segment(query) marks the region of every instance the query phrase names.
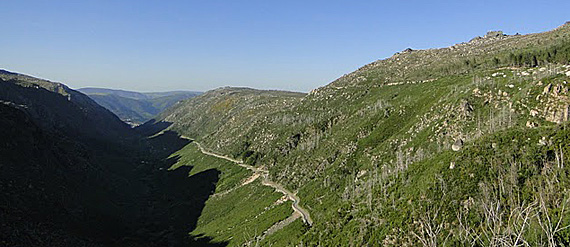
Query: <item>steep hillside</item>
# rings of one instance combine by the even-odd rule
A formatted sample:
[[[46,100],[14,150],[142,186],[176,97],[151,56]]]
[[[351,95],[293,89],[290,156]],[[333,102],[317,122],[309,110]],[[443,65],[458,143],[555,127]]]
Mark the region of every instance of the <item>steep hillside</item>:
[[[126,133],[128,126],[122,122],[113,114],[100,106],[88,97],[83,94],[73,90],[60,83],[56,83],[27,76],[0,70],[0,99],[5,102],[20,106],[23,111],[30,115],[33,119],[38,119],[37,124],[44,128],[64,133],[67,135],[83,138],[99,138],[103,137],[109,139],[124,138]]]
[[[237,151],[236,155],[239,155],[248,148],[247,138],[236,138],[247,133],[251,133],[258,122],[264,121],[268,113],[273,113],[276,109],[286,111],[296,103],[300,101],[304,94],[291,92],[279,91],[267,91],[244,88],[220,88],[201,95],[192,100],[180,103],[160,114],[159,118],[160,120],[173,123],[172,129],[178,130],[182,133],[193,138],[206,137],[219,133],[223,133],[228,136],[232,136],[232,139],[243,139],[244,148]]]
[[[177,102],[199,95],[200,92],[181,91],[141,93],[129,91],[98,88],[82,88],[77,90],[83,92],[99,104],[113,112],[122,120],[132,125],[137,125],[142,124]]]
[[[270,177],[296,192],[313,217],[314,225],[309,229],[286,227],[283,232],[297,231],[295,243],[314,246],[351,245],[415,246],[420,245],[514,245],[518,244],[551,245],[568,243],[570,216],[566,209],[570,180],[566,178],[569,150],[566,125],[569,115],[568,83],[570,76],[570,23],[549,32],[525,35],[506,35],[496,31],[450,47],[418,51],[409,49],[368,65],[304,96],[261,92],[227,88],[213,91],[176,105],[159,116],[156,120],[171,123],[170,129],[196,139],[208,148],[269,170]]]
[[[0,176],[0,245],[5,246],[177,246],[186,245],[225,246],[223,242],[211,243],[209,238],[191,239],[187,233],[194,229],[206,201],[216,187],[220,171],[215,169],[203,169],[189,176],[192,166],[168,170],[178,160],[169,156],[190,142],[172,133],[164,133],[151,138],[138,133],[88,97],[61,84],[1,70],[0,79]]]

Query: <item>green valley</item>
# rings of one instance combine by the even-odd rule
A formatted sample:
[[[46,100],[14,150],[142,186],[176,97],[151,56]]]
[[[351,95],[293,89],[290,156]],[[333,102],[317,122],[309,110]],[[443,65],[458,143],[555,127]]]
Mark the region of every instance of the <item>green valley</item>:
[[[129,91],[98,88],[81,88],[77,90],[87,95],[100,105],[106,108],[118,116],[122,120],[134,126],[142,124],[151,119],[160,112],[180,101],[199,95],[200,92],[183,91],[161,92],[141,93]]]
[[[0,70],[0,133],[4,141],[0,147],[0,222],[0,244],[8,246],[570,246],[570,94],[570,22],[550,31],[523,35],[508,35],[495,31],[469,41],[443,48],[422,50],[407,49],[387,58],[373,62],[308,93],[233,87],[222,87],[199,94],[188,92],[162,95],[82,90],[75,91],[62,84]],[[126,122],[141,124],[132,129]]]
[[[370,64],[306,95],[274,93],[237,88],[225,88],[208,92],[162,113],[157,120],[174,123],[168,129],[190,136],[216,152],[229,155],[257,167],[268,169],[271,180],[279,182],[302,198],[302,204],[311,214],[315,224],[295,235],[294,245],[327,246],[343,245],[350,246],[370,245],[399,246],[481,245],[486,246],[529,244],[533,246],[565,243],[569,222],[566,207],[568,180],[564,179],[567,167],[562,164],[568,155],[568,142],[564,139],[569,105],[567,83],[570,79],[570,26],[566,24],[552,31],[527,35],[507,35],[497,32],[446,48],[425,50],[407,50]]]

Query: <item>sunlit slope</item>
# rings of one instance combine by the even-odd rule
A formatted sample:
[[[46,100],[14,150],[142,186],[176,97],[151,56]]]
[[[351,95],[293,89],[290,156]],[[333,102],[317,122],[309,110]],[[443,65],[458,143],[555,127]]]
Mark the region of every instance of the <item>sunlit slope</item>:
[[[464,231],[470,231],[471,236],[489,236],[489,229],[479,222],[487,216],[481,208],[490,203],[513,203],[498,214],[511,215],[530,205],[534,211],[558,217],[560,213],[553,212],[564,195],[545,184],[555,174],[566,173],[566,167],[559,164],[568,158],[566,141],[562,127],[568,119],[568,84],[570,73],[570,24],[548,32],[525,35],[507,35],[497,32],[446,48],[423,50],[407,50],[368,65],[304,96],[285,94],[266,96],[265,92],[249,90],[247,94],[231,88],[212,91],[176,106],[161,114],[157,120],[172,123],[171,129],[195,138],[212,150],[244,160],[253,165],[267,168],[272,178],[297,192],[304,205],[311,213],[315,224],[295,242],[329,245],[385,245],[420,244],[428,236],[432,236],[441,243],[468,243]],[[541,226],[544,219],[529,217],[520,237],[538,246],[549,238]],[[512,186],[508,193],[496,194],[491,193],[497,181],[506,180],[504,171],[514,171]],[[428,224],[440,225],[437,234],[424,233],[426,215],[437,218]],[[495,237],[508,236],[512,228],[506,216],[500,219],[503,225]],[[431,203],[439,200],[446,203],[445,211],[441,212]],[[567,187],[567,181],[561,177],[555,185],[556,189]],[[478,241],[485,245],[493,244],[494,239],[480,237]],[[556,241],[564,241],[565,231],[556,232]],[[481,151],[478,147],[489,145],[497,151]],[[540,194],[548,196],[551,201],[541,203]],[[469,229],[460,229],[459,220],[464,220]],[[568,225],[565,211],[560,224]],[[459,216],[466,207],[469,211],[468,216]],[[462,165],[476,163],[478,168],[468,167]],[[507,201],[512,196],[520,199],[516,201]],[[456,181],[466,181],[462,188]],[[514,138],[518,144],[506,143]],[[520,150],[531,152],[521,156]]]

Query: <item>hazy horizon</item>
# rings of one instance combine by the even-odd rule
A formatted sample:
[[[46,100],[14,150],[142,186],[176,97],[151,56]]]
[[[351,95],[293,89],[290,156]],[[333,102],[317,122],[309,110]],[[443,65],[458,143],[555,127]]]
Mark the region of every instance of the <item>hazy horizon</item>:
[[[406,48],[421,49],[444,47],[463,42],[492,30],[503,30],[506,34],[543,32],[557,27],[569,20],[566,14],[570,1],[553,1],[548,5],[525,1],[507,1],[499,3],[483,1],[423,3],[419,1],[390,3],[381,3],[373,1],[352,2],[336,1],[294,1],[275,3],[260,1],[249,1],[245,3],[214,1],[209,2],[187,1],[174,1],[166,3],[157,1],[125,1],[118,3],[110,1],[59,1],[55,3],[43,1],[6,2],[0,13],[5,38],[0,41],[0,51],[4,56],[0,68],[63,83],[72,88],[94,87],[143,92],[172,91],[204,91],[225,86],[284,90],[306,92],[329,83],[339,77],[375,60],[386,58]],[[536,18],[532,16],[546,11],[550,14]]]

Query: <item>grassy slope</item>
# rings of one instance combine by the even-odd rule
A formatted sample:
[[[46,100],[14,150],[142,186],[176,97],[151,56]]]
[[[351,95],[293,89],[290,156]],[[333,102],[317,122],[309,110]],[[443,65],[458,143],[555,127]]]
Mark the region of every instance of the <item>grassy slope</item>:
[[[231,162],[202,154],[196,146],[191,143],[173,155],[179,158],[178,162],[170,169],[176,169],[181,166],[192,166],[189,176],[211,169],[221,170],[219,182],[216,187],[216,193],[225,193],[224,195],[211,197],[206,203],[195,230],[190,233],[197,238],[206,236],[212,238],[214,242],[228,242],[230,246],[240,246],[246,243],[255,243],[255,238],[262,235],[264,231],[279,221],[283,220],[291,215],[292,211],[290,202],[275,204],[283,195],[276,192],[271,188],[261,185],[260,178],[244,186],[241,182],[251,176],[251,172]],[[297,236],[301,229],[295,229]]]
[[[501,153],[466,151],[458,153],[448,151],[457,139],[464,140],[467,151],[489,139],[497,141],[528,134],[527,123],[540,125],[545,135],[555,135],[557,131],[553,123],[546,121],[550,113],[559,114],[568,103],[567,91],[542,93],[547,84],[566,86],[568,67],[561,67],[570,61],[570,25],[546,33],[479,40],[449,48],[404,53],[368,65],[302,98],[282,96],[265,99],[248,95],[218,95],[206,94],[168,111],[162,119],[174,123],[172,128],[198,139],[218,152],[244,158],[253,164],[269,167],[272,177],[298,193],[305,207],[311,212],[316,225],[294,242],[315,245],[380,245],[417,245],[419,240],[412,232],[420,232],[417,223],[423,214],[436,212],[434,206],[426,206],[444,194],[450,196],[446,217],[437,220],[446,223],[445,232],[455,232],[451,241],[461,241],[456,223],[453,219],[460,210],[458,202],[468,194],[479,207],[483,203],[485,188],[494,186],[497,176],[484,172],[459,173],[462,169],[449,170],[450,162],[462,163],[481,160],[478,170],[495,169],[499,171],[510,164],[505,157],[499,166],[493,161],[512,152]],[[541,167],[549,167],[555,145],[547,143],[551,158],[541,159],[524,156],[520,167],[532,166],[542,162]],[[469,181],[469,186],[449,194],[436,190],[429,192],[437,183],[457,185],[459,181]],[[519,201],[519,206],[536,202],[538,193],[530,188],[545,186],[522,186],[527,199]],[[473,220],[470,225],[480,233],[486,231]],[[528,236],[536,244],[543,243],[544,237]],[[533,181],[545,181],[536,172],[530,174]],[[470,217],[484,217],[483,213],[474,210]],[[527,142],[523,147],[536,152]],[[207,117],[197,116],[195,112],[206,113]],[[568,157],[567,150],[562,148],[563,157]],[[531,229],[539,236],[535,223]],[[566,186],[564,180],[558,186]]]

